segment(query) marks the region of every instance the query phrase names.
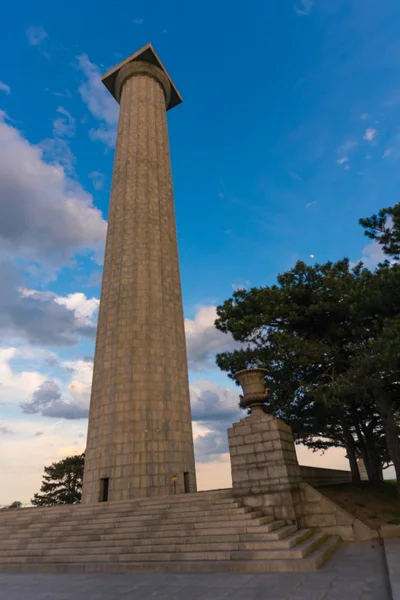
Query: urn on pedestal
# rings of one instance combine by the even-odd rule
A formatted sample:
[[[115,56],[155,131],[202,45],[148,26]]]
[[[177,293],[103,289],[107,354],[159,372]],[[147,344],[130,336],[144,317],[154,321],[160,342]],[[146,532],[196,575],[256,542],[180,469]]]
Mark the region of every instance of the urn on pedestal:
[[[267,370],[262,368],[243,369],[234,374],[234,378],[238,381],[241,386],[243,391],[243,395],[240,395],[240,407],[244,409],[250,409],[252,414],[255,412],[262,411],[268,397],[269,390],[266,386],[265,381],[265,375],[267,374]]]

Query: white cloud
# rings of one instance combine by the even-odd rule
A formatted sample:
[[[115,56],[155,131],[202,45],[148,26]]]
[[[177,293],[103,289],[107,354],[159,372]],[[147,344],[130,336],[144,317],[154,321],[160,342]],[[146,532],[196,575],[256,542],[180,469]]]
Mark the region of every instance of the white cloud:
[[[62,138],[55,137],[43,140],[38,146],[42,152],[42,157],[43,161],[51,165],[60,166],[64,169],[66,174],[71,177],[74,173],[74,167],[76,162],[76,158],[70,148],[68,141]]]
[[[11,93],[11,89],[8,85],[1,81],[0,82],[0,91],[2,91],[6,93],[6,94],[10,94]]]
[[[239,347],[238,343],[234,341],[230,334],[224,334],[216,329],[214,323],[217,317],[215,306],[206,306],[199,309],[194,319],[185,319],[185,327],[189,366],[190,370],[196,371],[214,366],[215,362],[215,354],[220,352],[229,351]]]
[[[60,296],[55,296],[54,301],[58,304],[65,306],[68,310],[73,311],[77,320],[80,321],[86,325],[94,325],[93,318],[99,306],[99,299],[94,297],[90,299],[85,296],[85,294],[77,292],[64,297]]]
[[[61,458],[81,453],[85,447],[90,390],[93,364],[90,360],[62,361],[61,366],[71,374],[71,380],[65,384],[44,377],[41,373],[25,371],[21,373],[14,373],[8,364],[20,353],[30,357],[31,349],[0,348],[0,381],[5,388],[1,388],[1,399],[5,390],[9,399],[16,405],[22,403],[25,407],[25,418],[8,418],[0,423],[2,457],[8,457],[0,463],[3,485],[0,490],[0,504],[8,504],[14,500],[28,502],[35,492],[39,490],[44,467]],[[212,489],[231,486],[228,448],[227,429],[246,414],[238,408],[240,388],[232,389],[207,381],[196,381],[191,386],[191,397],[198,483],[198,489]],[[344,452],[340,449],[330,450],[322,457],[301,446],[296,448],[300,463],[335,468],[347,468],[347,462],[343,460]]]
[[[69,112],[69,111],[61,106],[57,107],[57,112],[62,115],[53,121],[53,132],[54,136],[59,137],[71,137],[75,135],[75,120]]]
[[[43,152],[43,159],[51,164],[61,165],[69,175],[73,175],[76,159],[71,150],[69,144],[68,139],[74,136],[76,131],[75,120],[69,112],[61,106],[57,108],[57,113],[61,115],[56,118],[53,122],[53,138],[49,138],[42,141],[39,146]]]
[[[350,160],[349,157],[349,153],[352,152],[357,145],[357,142],[354,140],[346,140],[343,144],[336,149],[336,153],[340,156],[336,161],[337,164],[341,166],[343,165],[345,170],[347,170],[350,168],[349,164]]]
[[[305,208],[312,208],[310,207],[314,206],[318,204],[318,201],[312,201],[308,202],[305,206]]]
[[[95,252],[97,261],[101,263],[106,231],[106,224],[99,210],[94,207],[92,196],[83,189],[77,181],[68,177],[62,165],[46,162],[43,149],[30,143],[18,130],[5,122],[4,115],[0,115],[0,255],[17,256],[29,261],[36,261],[59,268],[68,262],[79,253]]]
[[[88,418],[92,380],[93,366],[92,361],[78,360],[76,361],[65,361],[61,363],[62,367],[72,374],[72,378],[64,391],[59,383],[53,380],[46,380],[34,391],[29,402],[22,403],[21,405],[25,414],[39,414],[46,417],[71,420]]]
[[[94,188],[98,191],[102,189],[103,189],[106,178],[104,174],[98,171],[94,171],[90,173],[89,174],[89,179],[91,179]]]
[[[336,152],[341,155],[345,155],[352,150],[357,146],[357,142],[354,140],[346,140],[342,145],[337,148]]]
[[[293,6],[293,9],[297,15],[302,16],[308,16],[311,12],[315,4],[315,0],[300,0],[299,4]]]
[[[367,113],[362,113],[360,117],[361,120],[367,120],[369,116]]]
[[[198,380],[190,385],[191,397],[192,417],[193,421],[200,421],[209,424],[212,422],[218,422],[222,421],[232,423],[235,419],[239,419],[244,413],[239,408],[239,399],[240,389],[238,386],[236,390],[220,385],[210,381],[202,380]]]
[[[28,40],[29,45],[35,46],[40,44],[48,37],[46,32],[44,28],[41,26],[31,26],[27,29],[26,33]]]
[[[383,252],[381,245],[376,241],[374,241],[362,248],[361,255],[357,262],[351,261],[350,264],[353,268],[357,263],[358,261],[362,261],[365,267],[369,269],[373,269],[377,266],[379,262],[383,262],[387,258]]]
[[[0,489],[0,505],[7,505],[16,499],[28,504],[34,493],[39,491],[43,474],[44,467],[61,458],[75,454],[79,454],[84,450],[86,433],[86,422],[80,421],[66,421],[58,422],[54,420],[42,419],[39,424],[37,416],[30,416],[23,419],[14,417],[7,420],[6,427],[12,430],[12,434],[2,437],[1,442],[2,452],[0,460],[0,467],[2,479],[2,485]],[[42,435],[36,435],[39,431]]]
[[[21,402],[24,414],[39,414],[45,417],[70,420],[87,418],[89,410],[91,386],[92,382],[93,365],[92,358],[75,360],[63,361],[58,366],[72,378],[65,384],[57,380],[46,377],[34,391],[28,401]]]
[[[100,141],[109,147],[115,147],[115,142],[119,111],[118,104],[102,83],[99,68],[95,64],[91,62],[85,53],[77,57],[79,67],[85,76],[85,81],[79,88],[79,92],[83,101],[87,106],[92,115],[102,123],[99,128],[90,130],[90,135],[91,139]]]
[[[375,139],[377,134],[377,130],[374,128],[367,128],[365,131],[363,139],[369,142],[371,142]]]
[[[144,23],[144,19],[142,18],[133,18],[132,21],[135,25],[142,25]]]
[[[73,378],[68,385],[67,391],[72,398],[75,405],[83,410],[89,410],[91,388],[92,384],[93,368],[93,362],[90,360],[77,360],[73,361],[64,361],[61,365],[73,375]]]
[[[209,381],[201,380],[193,383],[190,387],[195,453],[197,463],[206,463],[229,460],[227,429],[246,414],[239,408],[239,401],[240,387],[235,390]]]
[[[69,99],[73,98],[72,97],[71,91],[67,88],[62,92],[57,92],[59,91],[53,92],[53,94],[54,96],[61,97]]]
[[[392,155],[392,151],[393,152],[391,148],[386,148],[388,149],[385,149],[383,156],[383,158],[387,158]]]
[[[63,390],[59,381],[50,380],[47,376],[41,374],[36,386],[32,391],[32,384],[29,389],[30,395],[29,401],[25,400],[24,407],[25,412],[32,414],[37,413],[55,418],[65,418],[69,419],[84,418],[88,416],[93,371],[93,361],[89,358],[77,360],[62,361],[59,366],[71,375],[71,379],[65,386]],[[203,432],[224,430],[230,424],[241,417],[244,413],[239,408],[239,388],[236,390],[205,380],[194,381],[190,386],[190,392],[193,422],[197,424],[197,431]]]
[[[0,347],[0,404],[15,404],[21,402],[28,401],[36,389],[45,381],[46,377],[41,373],[37,371],[27,371],[15,372],[10,363],[14,359],[19,358],[19,350],[15,347]]]
[[[0,423],[0,436],[6,435],[10,435],[14,433],[12,429],[11,429],[7,426]]]
[[[0,331],[3,339],[27,342],[36,346],[69,346],[77,344],[82,336],[94,340],[96,331],[96,325],[95,321],[98,302],[96,298],[88,299],[84,294],[78,293],[64,297],[60,297],[53,293],[48,291],[29,290],[20,286],[20,278],[14,266],[8,263],[0,264],[0,281],[6,283],[0,295]]]

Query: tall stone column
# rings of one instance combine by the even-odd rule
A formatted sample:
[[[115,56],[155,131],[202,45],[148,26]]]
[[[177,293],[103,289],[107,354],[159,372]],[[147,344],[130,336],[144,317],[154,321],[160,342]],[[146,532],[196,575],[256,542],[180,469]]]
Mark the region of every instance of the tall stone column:
[[[147,45],[105,75],[102,80],[120,104],[120,111],[114,165],[95,355],[83,489],[83,503],[95,503],[102,499],[119,500],[196,491],[196,483],[186,350],[166,111],[180,102],[180,96],[151,46]]]

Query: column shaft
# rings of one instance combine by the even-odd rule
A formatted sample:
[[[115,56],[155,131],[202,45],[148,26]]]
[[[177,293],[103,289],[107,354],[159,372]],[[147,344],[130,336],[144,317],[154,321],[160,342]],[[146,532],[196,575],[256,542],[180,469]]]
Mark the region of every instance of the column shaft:
[[[176,492],[183,493],[185,471],[192,491],[196,491],[196,486],[183,314],[166,114],[166,103],[164,88],[157,79],[145,73],[137,73],[123,83],[120,101],[120,113],[114,167],[95,357],[83,493],[85,504],[99,501],[100,478],[109,478],[109,500],[118,500],[137,497],[169,495],[175,491],[172,476],[177,475]]]

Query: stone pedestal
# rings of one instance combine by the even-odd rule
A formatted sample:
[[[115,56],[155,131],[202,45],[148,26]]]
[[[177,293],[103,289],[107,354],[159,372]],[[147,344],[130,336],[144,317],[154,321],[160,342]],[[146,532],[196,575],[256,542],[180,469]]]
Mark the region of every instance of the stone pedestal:
[[[267,512],[273,514],[275,518],[290,521],[296,520],[300,501],[299,486],[301,482],[301,474],[297,459],[291,428],[285,423],[264,412],[261,408],[254,408],[251,415],[234,424],[228,431],[232,476],[232,484],[234,496],[249,506],[262,508]]]

